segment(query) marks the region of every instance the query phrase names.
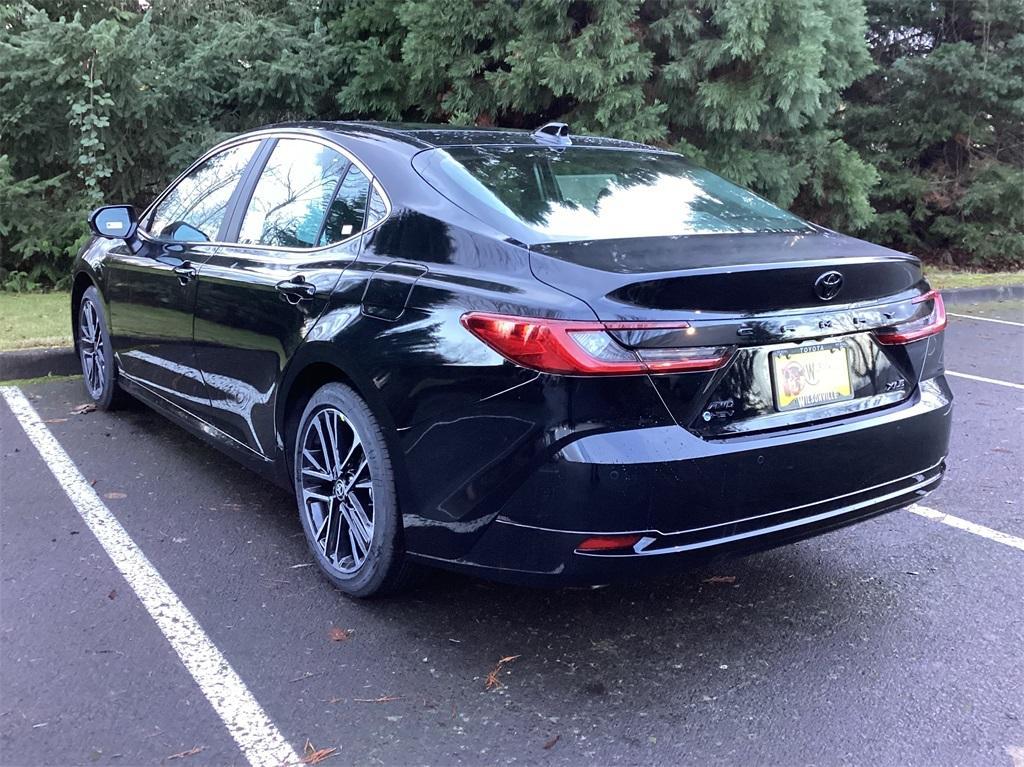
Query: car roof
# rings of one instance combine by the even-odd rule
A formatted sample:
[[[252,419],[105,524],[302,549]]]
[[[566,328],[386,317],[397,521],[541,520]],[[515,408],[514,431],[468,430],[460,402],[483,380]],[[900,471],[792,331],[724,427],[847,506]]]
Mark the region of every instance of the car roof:
[[[283,123],[267,126],[260,130],[281,129],[300,129],[313,130],[347,136],[372,137],[378,140],[388,140],[418,149],[473,145],[507,145],[546,146],[550,145],[530,131],[518,129],[470,126],[457,126],[438,124],[364,121],[317,121]],[[641,143],[606,137],[570,134],[573,146],[643,149],[656,149]]]

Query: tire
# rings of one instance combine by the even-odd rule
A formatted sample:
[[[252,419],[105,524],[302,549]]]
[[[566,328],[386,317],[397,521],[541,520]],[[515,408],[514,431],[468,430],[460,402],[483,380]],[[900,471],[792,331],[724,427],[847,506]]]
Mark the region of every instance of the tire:
[[[397,592],[408,584],[413,568],[405,555],[393,468],[381,426],[365,402],[349,387],[340,383],[329,383],[317,390],[307,404],[299,421],[293,444],[293,478],[300,520],[310,549],[320,569],[333,585],[350,596],[363,598]]]
[[[117,371],[109,331],[109,325],[104,304],[96,287],[91,286],[84,293],[78,307],[75,328],[76,339],[85,389],[100,411],[115,409],[123,403],[125,396],[117,384]]]

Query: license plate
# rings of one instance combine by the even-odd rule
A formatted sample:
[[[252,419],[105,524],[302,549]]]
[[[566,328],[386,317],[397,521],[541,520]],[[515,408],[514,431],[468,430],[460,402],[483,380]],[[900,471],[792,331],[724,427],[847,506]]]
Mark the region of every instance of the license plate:
[[[853,398],[846,347],[841,344],[819,344],[798,348],[771,352],[771,366],[776,410],[786,411],[849,400]]]

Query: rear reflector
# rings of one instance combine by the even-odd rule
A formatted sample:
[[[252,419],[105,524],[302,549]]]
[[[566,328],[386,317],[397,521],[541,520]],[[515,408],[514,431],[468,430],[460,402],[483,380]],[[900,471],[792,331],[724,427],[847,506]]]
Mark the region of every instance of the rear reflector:
[[[913,304],[922,304],[931,303],[930,312],[925,306],[926,313],[892,328],[880,331],[876,331],[875,336],[879,343],[887,345],[896,345],[909,343],[939,333],[946,327],[947,321],[943,299],[938,291],[933,290],[918,297],[913,300]]]
[[[731,355],[732,347],[686,347],[670,349],[631,349],[620,344],[606,331],[676,329],[690,327],[684,322],[623,322],[571,321],[477,313],[469,313],[462,316],[461,323],[478,338],[497,352],[514,363],[542,372],[566,375],[620,375],[713,370],[724,365]]]
[[[641,539],[642,535],[609,535],[607,536],[596,536],[586,539],[577,546],[577,551],[595,552],[602,551],[611,551],[632,548]]]

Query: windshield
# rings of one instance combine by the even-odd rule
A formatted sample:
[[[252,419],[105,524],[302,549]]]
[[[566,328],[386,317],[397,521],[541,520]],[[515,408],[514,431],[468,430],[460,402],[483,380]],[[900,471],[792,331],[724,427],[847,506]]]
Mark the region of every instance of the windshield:
[[[551,148],[511,146],[467,146],[424,151],[414,159],[414,167],[437,189],[465,209],[502,229],[500,218],[509,219],[533,232],[532,240],[559,241],[722,233],[770,232],[804,232],[811,229],[805,221],[762,198],[672,154],[653,151],[629,151],[585,147]]]

